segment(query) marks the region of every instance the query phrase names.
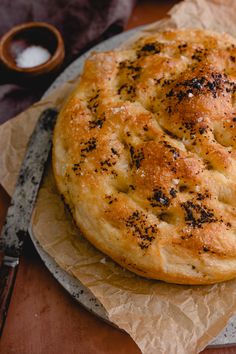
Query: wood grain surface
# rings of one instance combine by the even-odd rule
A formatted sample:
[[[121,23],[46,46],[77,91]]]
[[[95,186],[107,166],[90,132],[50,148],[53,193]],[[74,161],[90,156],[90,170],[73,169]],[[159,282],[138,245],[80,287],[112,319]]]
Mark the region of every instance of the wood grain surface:
[[[110,326],[87,311],[70,297],[49,272],[40,259],[29,238],[25,245],[18,272],[15,287],[2,338],[0,342],[0,354],[7,354],[129,354],[137,354],[141,352],[130,337],[126,334]],[[165,16],[168,10],[179,1],[173,0],[144,0],[138,2],[128,24],[127,29],[155,21]],[[9,201],[9,197],[0,186],[0,227],[2,226]],[[203,354],[231,354],[236,353],[236,347],[204,350]]]

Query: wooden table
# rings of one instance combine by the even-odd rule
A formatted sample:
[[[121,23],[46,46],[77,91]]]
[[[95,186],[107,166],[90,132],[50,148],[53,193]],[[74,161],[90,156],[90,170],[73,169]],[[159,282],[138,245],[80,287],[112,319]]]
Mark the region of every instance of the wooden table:
[[[76,302],[69,295],[56,281],[41,261],[30,240],[28,240],[21,261],[13,295],[3,335],[0,344],[0,354],[11,354],[74,354],[136,354],[140,353],[139,349],[128,335],[108,325],[88,312]],[[173,5],[179,1],[175,0],[139,1],[128,23],[127,29],[143,24],[149,23],[162,18]],[[0,186],[0,228],[1,228],[9,201],[9,197]],[[236,353],[236,348],[231,348],[204,350],[204,354],[231,354]]]

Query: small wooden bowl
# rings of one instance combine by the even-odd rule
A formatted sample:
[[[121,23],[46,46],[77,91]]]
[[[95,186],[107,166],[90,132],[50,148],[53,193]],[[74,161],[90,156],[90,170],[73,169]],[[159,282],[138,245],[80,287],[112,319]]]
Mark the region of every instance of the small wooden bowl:
[[[11,73],[16,75],[21,78],[27,78],[39,76],[39,75],[51,73],[59,68],[63,61],[65,56],[64,43],[60,33],[55,27],[49,24],[41,22],[29,22],[14,27],[1,38],[0,43],[0,59],[2,63]],[[28,68],[22,68],[17,66],[16,62],[16,58],[24,49],[32,45],[40,46],[46,49],[50,52],[51,56],[46,62],[36,66]]]

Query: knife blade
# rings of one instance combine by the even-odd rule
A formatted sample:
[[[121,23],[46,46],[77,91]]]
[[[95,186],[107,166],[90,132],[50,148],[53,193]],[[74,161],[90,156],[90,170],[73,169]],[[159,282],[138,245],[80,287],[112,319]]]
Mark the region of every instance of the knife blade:
[[[52,141],[52,134],[57,116],[57,112],[54,108],[49,108],[42,113],[39,118],[35,128],[29,140],[23,162],[20,170],[15,188],[7,214],[5,223],[2,230],[0,242],[0,248],[3,253],[3,260],[0,269],[0,337],[2,333],[11,296],[14,285],[16,274],[23,245],[25,239],[28,234],[28,229],[34,205],[51,147]]]

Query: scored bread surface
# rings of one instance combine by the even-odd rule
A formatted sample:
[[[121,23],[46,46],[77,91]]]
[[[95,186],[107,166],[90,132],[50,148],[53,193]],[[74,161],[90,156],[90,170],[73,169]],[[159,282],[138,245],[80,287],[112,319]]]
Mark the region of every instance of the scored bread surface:
[[[53,137],[53,167],[57,186],[83,235],[95,246],[127,269],[145,277],[183,284],[207,284],[236,278],[236,40],[225,34],[218,34],[202,30],[187,29],[148,34],[142,36],[126,48],[102,53],[93,53],[86,61],[78,85],[60,112]]]

